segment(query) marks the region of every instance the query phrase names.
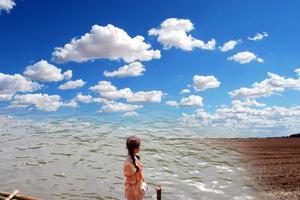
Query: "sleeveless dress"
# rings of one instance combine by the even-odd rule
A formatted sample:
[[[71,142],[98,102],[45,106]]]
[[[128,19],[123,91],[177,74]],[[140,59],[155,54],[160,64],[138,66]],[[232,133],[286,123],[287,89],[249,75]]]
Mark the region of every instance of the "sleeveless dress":
[[[144,177],[142,171],[142,165],[139,159],[138,158],[134,159],[136,160],[136,164],[139,168],[139,171],[137,172],[132,160],[130,157],[131,156],[128,156],[124,163],[123,170],[125,178],[125,199],[128,200],[141,200],[143,199],[143,195],[141,189],[141,185],[144,179]]]

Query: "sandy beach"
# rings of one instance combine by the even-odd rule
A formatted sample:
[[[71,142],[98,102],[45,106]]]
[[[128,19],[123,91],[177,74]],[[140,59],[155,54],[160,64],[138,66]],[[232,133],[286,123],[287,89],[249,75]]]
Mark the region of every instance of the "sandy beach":
[[[226,148],[240,153],[242,159],[250,176],[254,178],[255,187],[259,192],[262,199],[300,199],[300,138],[253,138],[249,139],[209,139],[206,141],[219,147]]]

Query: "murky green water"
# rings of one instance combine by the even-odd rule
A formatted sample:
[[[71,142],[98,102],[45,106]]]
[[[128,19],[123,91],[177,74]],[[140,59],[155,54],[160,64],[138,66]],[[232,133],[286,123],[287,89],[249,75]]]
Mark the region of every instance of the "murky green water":
[[[218,199],[256,199],[251,180],[247,175],[237,153],[229,150],[217,147],[200,139],[194,139],[179,127],[161,125],[157,124],[150,127],[125,127],[99,122],[95,123],[72,120],[61,122],[35,123],[31,121],[18,121],[2,117],[1,121],[0,162],[0,191],[12,191],[18,188],[22,193],[51,200],[56,199],[78,200],[87,199],[123,199],[124,181],[122,171],[123,163],[126,155],[125,142],[126,137],[133,134],[138,135],[142,138],[142,148],[141,155],[146,181],[149,185],[150,189],[145,199],[156,199],[155,185],[160,184],[163,189],[162,199],[178,200],[205,199],[209,200]]]

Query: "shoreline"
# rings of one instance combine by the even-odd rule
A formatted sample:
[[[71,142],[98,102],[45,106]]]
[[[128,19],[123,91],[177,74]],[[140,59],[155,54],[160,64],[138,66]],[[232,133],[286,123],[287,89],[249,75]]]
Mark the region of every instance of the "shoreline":
[[[239,153],[250,176],[254,178],[255,186],[262,199],[300,199],[300,137],[271,137],[267,138],[207,138],[203,140],[221,148],[225,148]]]

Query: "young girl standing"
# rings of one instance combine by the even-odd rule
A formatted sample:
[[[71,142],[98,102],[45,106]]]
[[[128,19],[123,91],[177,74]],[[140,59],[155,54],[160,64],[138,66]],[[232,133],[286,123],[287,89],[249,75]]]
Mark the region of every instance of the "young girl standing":
[[[128,152],[127,158],[126,159],[124,163],[124,168],[123,168],[125,179],[125,199],[128,200],[142,200],[145,190],[142,189],[144,178],[142,171],[142,165],[140,161],[140,157],[136,154],[140,152],[140,146],[141,142],[139,138],[135,136],[130,136],[132,137],[127,138],[126,145]]]

